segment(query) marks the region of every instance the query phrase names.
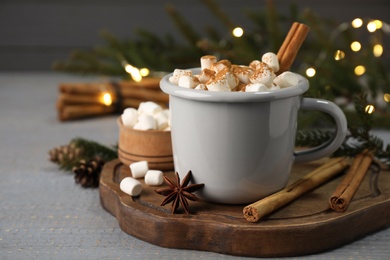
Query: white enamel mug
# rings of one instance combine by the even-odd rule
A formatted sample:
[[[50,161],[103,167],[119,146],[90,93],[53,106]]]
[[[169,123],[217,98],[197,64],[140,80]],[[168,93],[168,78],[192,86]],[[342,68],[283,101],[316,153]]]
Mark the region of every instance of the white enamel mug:
[[[160,83],[161,90],[170,95],[169,107],[171,114],[171,129],[175,171],[183,178],[191,170],[194,183],[205,183],[204,188],[195,194],[206,201],[231,204],[251,203],[284,188],[289,178],[293,163],[313,160],[328,156],[340,147],[347,133],[347,124],[345,116],[338,106],[327,100],[308,98],[303,98],[302,94],[310,88],[307,79],[301,76],[298,84],[289,88],[259,92],[217,92],[189,89],[180,87],[169,82],[170,73],[162,79]],[[302,151],[294,151],[297,125],[297,114],[300,109],[313,110],[324,112],[330,115],[335,121],[336,129],[334,137],[328,142],[317,147]],[[194,75],[200,73],[200,68],[192,69]]]

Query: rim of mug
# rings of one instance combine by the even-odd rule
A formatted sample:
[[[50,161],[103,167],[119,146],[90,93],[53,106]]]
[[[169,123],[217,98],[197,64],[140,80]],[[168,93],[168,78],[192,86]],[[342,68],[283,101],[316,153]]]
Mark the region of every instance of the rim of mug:
[[[169,82],[169,78],[174,74],[172,73],[166,75],[161,79],[160,83],[160,87],[162,91],[170,95],[187,99],[203,101],[218,102],[253,102],[266,101],[287,98],[300,95],[307,91],[309,87],[309,81],[301,75],[297,74],[300,78],[296,86],[292,86],[287,88],[256,92],[223,92],[202,90],[198,90],[180,87],[173,83]],[[191,68],[192,73],[195,75],[201,73],[201,68]]]

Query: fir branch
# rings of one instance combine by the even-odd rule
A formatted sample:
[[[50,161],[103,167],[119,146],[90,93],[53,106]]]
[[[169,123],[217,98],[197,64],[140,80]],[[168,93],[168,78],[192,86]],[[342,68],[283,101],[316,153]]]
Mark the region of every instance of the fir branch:
[[[77,164],[82,160],[86,160],[86,161],[90,160],[94,158],[99,158],[105,162],[107,162],[116,158],[117,158],[117,149],[112,149],[105,146],[94,141],[81,138],[73,138],[67,146],[67,151],[73,150],[78,152],[73,152],[71,157],[66,154],[59,159],[57,155],[51,160],[59,164],[60,169],[66,170],[70,170]],[[50,154],[58,152],[58,148],[55,148],[48,152]],[[59,151],[60,153],[63,151]]]
[[[208,7],[211,12],[222,22],[224,26],[230,30],[234,29],[236,27],[234,23],[231,21],[230,16],[223,12],[221,8],[212,0],[201,0],[201,2]]]
[[[277,52],[282,43],[282,37],[278,22],[279,16],[276,9],[275,4],[273,1],[267,1],[267,28],[269,37],[268,37],[270,42],[271,47],[269,51]]]
[[[74,143],[76,147],[82,148],[84,152],[83,153],[85,157],[85,159],[90,158],[97,156],[101,157],[104,161],[108,161],[116,158],[117,154],[116,150],[107,147],[101,144],[91,140],[89,140],[82,138],[75,138],[71,140],[71,143]]]
[[[367,96],[364,92],[359,95],[356,95],[354,99],[354,106],[360,122],[355,125],[351,124],[348,125],[349,133],[340,148],[334,152],[332,156],[355,156],[365,150],[369,150],[373,152],[374,156],[379,160],[384,163],[390,168],[390,144],[385,147],[382,139],[370,133],[373,126],[373,114],[366,113],[365,109],[368,104],[367,100]],[[313,147],[321,145],[331,139],[334,134],[333,131],[320,129],[307,129],[297,131],[296,145],[301,146]]]
[[[196,33],[193,27],[185,20],[183,16],[179,14],[172,4],[170,4],[166,6],[166,10],[169,15],[178,29],[191,46],[194,46],[200,40],[200,36]]]
[[[313,147],[318,146],[326,142],[331,139],[334,134],[334,131],[321,129],[302,129],[304,130],[300,130],[297,132],[296,141],[296,145],[301,146]]]

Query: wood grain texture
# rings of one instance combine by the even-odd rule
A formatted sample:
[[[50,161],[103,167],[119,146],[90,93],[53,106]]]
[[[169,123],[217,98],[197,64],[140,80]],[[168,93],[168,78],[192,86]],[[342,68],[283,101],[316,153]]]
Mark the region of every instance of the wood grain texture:
[[[150,187],[143,183],[143,190],[140,196],[134,198],[127,195],[119,189],[119,181],[130,174],[128,167],[123,167],[119,160],[113,160],[105,165],[101,175],[99,190],[101,204],[103,208],[116,217],[122,230],[130,235],[145,241],[162,247],[208,251],[241,256],[270,257],[294,256],[317,253],[349,243],[376,231],[386,228],[390,225],[390,178],[389,171],[382,171],[379,175],[371,174],[367,175],[346,212],[338,213],[329,209],[328,202],[329,197],[340,181],[340,177],[329,182],[317,189],[306,194],[290,204],[271,214],[259,223],[249,223],[243,218],[242,210],[245,205],[226,205],[203,202],[190,202],[190,210],[193,214],[170,214],[170,204],[163,207],[159,206],[164,197],[153,192],[156,187]],[[291,181],[299,178],[319,165],[313,163],[294,165]],[[172,177],[174,172],[165,172],[168,176]]]

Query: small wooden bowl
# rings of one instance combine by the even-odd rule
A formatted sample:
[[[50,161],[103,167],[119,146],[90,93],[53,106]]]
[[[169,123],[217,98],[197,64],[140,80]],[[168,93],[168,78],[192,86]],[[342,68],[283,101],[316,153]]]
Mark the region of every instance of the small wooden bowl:
[[[136,130],[124,126],[120,116],[117,121],[119,128],[118,158],[123,164],[128,165],[135,162],[142,161],[148,161],[149,169],[164,170],[173,170],[174,168],[172,147],[171,138],[171,131],[167,131],[147,130],[149,131]]]

